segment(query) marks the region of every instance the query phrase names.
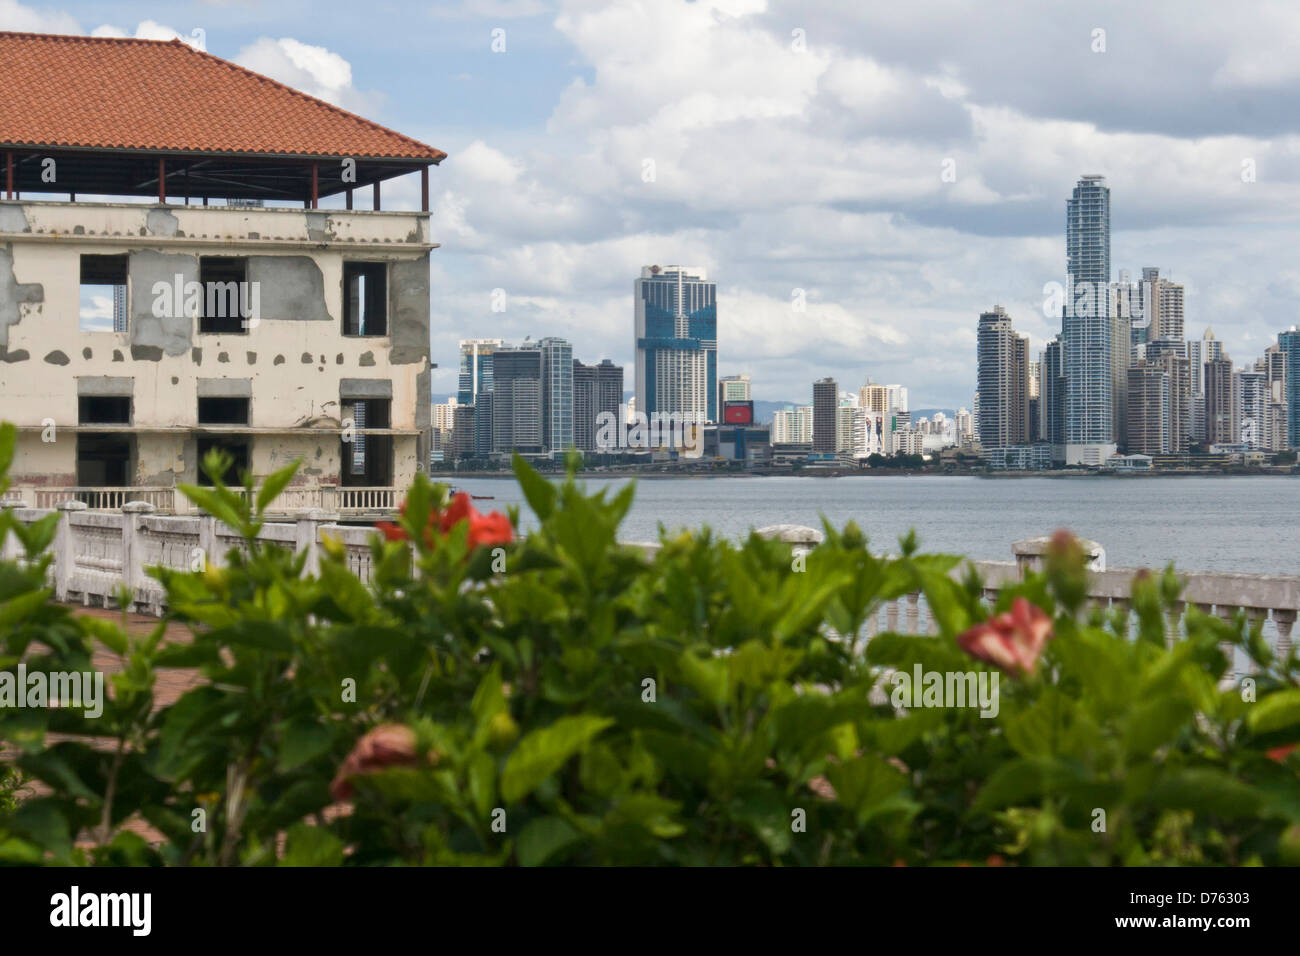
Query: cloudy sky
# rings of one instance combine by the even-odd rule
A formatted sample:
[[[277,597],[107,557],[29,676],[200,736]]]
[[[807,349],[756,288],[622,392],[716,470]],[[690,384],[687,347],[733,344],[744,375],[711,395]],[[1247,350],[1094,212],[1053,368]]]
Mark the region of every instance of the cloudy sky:
[[[384,123],[450,153],[434,172],[433,339],[436,393],[453,392],[458,338],[565,335],[583,360],[632,362],[632,281],[645,263],[701,265],[719,285],[719,372],[752,374],[758,399],[810,401],[812,381],[829,373],[851,388],[868,379],[909,385],[913,407],[970,405],[977,313],[1002,303],[1037,351],[1060,327],[1043,315],[1043,286],[1063,278],[1065,201],[1079,174],[1104,173],[1112,187],[1113,269],[1150,266],[1186,285],[1189,336],[1210,325],[1239,365],[1248,363],[1297,318],[1300,278],[1295,238],[1300,211],[1300,5],[1293,2],[1089,2],[914,0],[906,4],[820,0],[451,0],[435,3],[366,2],[21,3],[0,0],[0,29],[203,39],[206,49]],[[418,181],[385,188],[385,204],[418,202]],[[493,289],[506,290],[506,312],[492,312]]]

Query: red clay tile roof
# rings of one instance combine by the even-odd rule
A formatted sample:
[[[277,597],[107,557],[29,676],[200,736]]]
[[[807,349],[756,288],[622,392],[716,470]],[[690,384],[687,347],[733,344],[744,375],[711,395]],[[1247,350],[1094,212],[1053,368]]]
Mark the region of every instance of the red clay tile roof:
[[[196,152],[410,160],[438,163],[446,153],[181,42],[0,32],[0,144],[143,151]]]

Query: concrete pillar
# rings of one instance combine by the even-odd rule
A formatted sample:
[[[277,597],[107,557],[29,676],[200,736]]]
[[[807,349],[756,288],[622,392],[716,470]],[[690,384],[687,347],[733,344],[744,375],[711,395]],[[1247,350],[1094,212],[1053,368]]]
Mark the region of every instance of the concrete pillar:
[[[123,513],[122,534],[123,552],[123,578],[125,586],[130,590],[132,605],[124,609],[129,611],[133,609],[135,602],[143,592],[147,583],[147,574],[145,568],[145,558],[140,529],[145,516],[155,513],[156,509],[153,504],[143,501],[132,501],[124,504],[121,509]]]
[[[911,592],[906,595],[905,617],[906,625],[906,633],[914,635],[919,633],[919,592]]]
[[[1227,686],[1235,681],[1237,675],[1236,664],[1236,645],[1230,642],[1221,642],[1220,647],[1228,661],[1228,668],[1222,683]],[[1228,623],[1233,621],[1237,608],[1230,605],[1215,605],[1215,613],[1220,619]]]
[[[217,518],[201,512],[198,517],[199,525],[199,547],[203,554],[206,566],[219,567],[224,565],[224,553],[218,543],[217,530]]]
[[[1273,609],[1273,617],[1278,633],[1275,650],[1276,656],[1280,659],[1284,659],[1289,655],[1292,645],[1292,630],[1298,614],[1297,609]]]
[[[1260,607],[1246,606],[1243,609],[1252,627],[1259,624],[1262,628],[1263,623],[1267,621],[1269,614],[1269,608]],[[1248,656],[1246,667],[1248,672],[1253,674],[1258,672],[1258,666],[1254,660]]]
[[[1030,572],[1042,572],[1046,566],[1046,560],[1053,538],[1049,536],[1017,541],[1013,543],[1012,549],[1021,577]],[[1099,543],[1085,539],[1076,539],[1087,557],[1087,568],[1092,571],[1106,571],[1106,554],[1104,549]]]
[[[340,516],[336,513],[330,513],[320,509],[314,508],[300,512],[296,518],[295,541],[295,551],[305,552],[307,556],[304,566],[304,573],[315,576],[319,574],[320,564],[320,555],[319,532],[322,526],[337,523]]]
[[[0,561],[14,561],[23,555],[21,545],[16,536],[5,531],[0,531]],[[26,503],[19,499],[5,499],[0,501],[0,508],[7,511],[26,507]]]
[[[74,540],[69,518],[71,512],[87,511],[88,506],[85,502],[69,499],[58,503],[59,518],[54,541],[54,572],[55,596],[58,601],[66,601],[68,596],[76,559]]]
[[[1186,606],[1185,602],[1177,601],[1166,611],[1166,620],[1165,635],[1167,648],[1171,649],[1180,638],[1181,634],[1181,622]]]

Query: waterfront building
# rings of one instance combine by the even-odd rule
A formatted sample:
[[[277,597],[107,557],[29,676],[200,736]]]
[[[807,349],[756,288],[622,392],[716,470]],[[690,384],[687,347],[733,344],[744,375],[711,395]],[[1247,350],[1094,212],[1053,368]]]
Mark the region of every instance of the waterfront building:
[[[977,381],[980,399],[980,437],[985,449],[1030,443],[1028,337],[1017,334],[1006,311],[999,305],[994,310],[980,314],[977,332]]]
[[[791,445],[807,445],[811,447],[812,442],[814,410],[812,404],[803,406],[789,406],[774,413],[771,436],[772,444]]]
[[[623,367],[615,364],[610,359],[604,359],[597,365],[588,365],[576,360],[573,362],[574,416],[575,446],[584,451],[598,451],[596,440],[602,415],[611,415],[616,422],[623,393]]]
[[[1066,463],[1100,466],[1116,449],[1116,436],[1123,406],[1115,400],[1126,386],[1119,383],[1127,364],[1131,334],[1124,332],[1120,358],[1115,357],[1114,339],[1120,320],[1111,315],[1110,275],[1110,191],[1102,175],[1085,175],[1079,180],[1067,205],[1066,237],[1067,253],[1067,296],[1062,323],[1063,368],[1065,377],[1064,430]]]
[[[1240,423],[1237,398],[1234,387],[1236,381],[1231,360],[1226,355],[1206,362],[1204,368],[1204,395],[1206,430],[1206,441],[1212,446],[1234,445],[1240,442]]]
[[[635,391],[638,409],[645,414],[679,414],[684,421],[704,422],[717,420],[717,327],[716,284],[708,280],[703,269],[675,266],[654,266],[644,267],[634,283],[634,317]]]
[[[1265,429],[1265,423],[1268,391],[1265,372],[1253,369],[1240,369],[1234,372],[1233,398],[1238,426],[1239,441],[1247,450],[1254,451],[1264,450],[1268,445]]]
[[[573,351],[570,343],[559,337],[543,337],[538,344],[541,355],[542,422],[544,450],[560,454],[574,447],[574,410]]]
[[[489,391],[493,388],[492,359],[494,351],[504,345],[503,340],[492,338],[478,338],[459,341],[460,364],[459,368],[457,401],[461,404],[473,404],[480,391]]]
[[[1192,395],[1192,415],[1191,440],[1199,442],[1206,442],[1208,434],[1205,395],[1205,363],[1222,357],[1222,343],[1216,339],[1211,328],[1207,327],[1200,340],[1188,340],[1187,347]]]
[[[543,426],[542,349],[527,344],[519,347],[504,347],[496,351],[494,357],[494,389],[489,393],[480,393],[480,398],[491,394],[492,452],[507,454],[516,451],[525,454],[540,454],[545,448]]]
[[[1046,470],[1052,467],[1052,449],[1044,442],[1030,445],[1005,446],[985,450],[986,463],[991,470]]]
[[[1127,369],[1128,387],[1128,453],[1133,454],[1158,455],[1170,453],[1172,446],[1171,424],[1176,419],[1172,409],[1171,377],[1166,368],[1154,363],[1144,361]]]
[[[488,457],[494,452],[494,391],[480,391],[474,404],[475,414],[473,419],[474,431],[474,454],[478,457]]]
[[[445,459],[456,460],[474,457],[477,449],[476,417],[479,405],[462,405],[458,403],[455,407],[451,437],[445,452]]]
[[[1279,350],[1284,354],[1285,370],[1285,391],[1284,400],[1287,404],[1288,434],[1289,448],[1300,449],[1300,332],[1295,325],[1278,335]]]
[[[837,450],[837,423],[838,387],[835,379],[827,377],[813,384],[813,414],[812,451],[817,454],[834,454]]]
[[[1060,335],[1048,343],[1042,352],[1039,365],[1041,378],[1039,386],[1040,404],[1040,431],[1035,440],[1045,442],[1052,446],[1055,461],[1064,462],[1065,429],[1064,425],[1065,403],[1065,379],[1063,367],[1063,353]]]
[[[968,440],[974,437],[973,421],[971,412],[963,406],[958,409],[954,418],[954,427],[956,443],[960,444],[963,440]]]
[[[297,458],[309,463],[296,477],[295,501],[352,511],[348,488],[367,488],[366,501],[389,503],[430,462],[432,438],[429,333],[430,230],[427,174],[445,153],[178,41],[0,33],[0,83],[10,104],[40,104],[0,114],[4,185],[0,219],[0,406],[20,430],[12,473],[15,496],[44,507],[74,497],[100,508],[139,498],[163,511],[188,507],[176,485],[209,481],[199,466],[209,450],[224,450],[234,462],[226,481],[248,471],[255,483]],[[414,172],[422,177],[422,208],[410,212],[381,209],[380,183]],[[353,211],[353,193],[373,186],[374,210]],[[347,208],[319,208],[328,196],[346,196]],[[228,203],[253,197],[296,207]],[[42,175],[57,162],[55,183]]]
[[[720,421],[722,417],[722,411],[727,401],[752,401],[752,388],[751,377],[747,374],[743,373],[721,378],[718,383],[718,393],[717,416]]]

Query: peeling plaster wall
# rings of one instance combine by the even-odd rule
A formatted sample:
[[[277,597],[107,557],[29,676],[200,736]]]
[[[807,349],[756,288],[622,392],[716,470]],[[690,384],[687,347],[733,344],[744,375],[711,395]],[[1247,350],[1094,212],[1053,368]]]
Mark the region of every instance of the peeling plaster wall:
[[[180,435],[143,433],[137,436],[136,448],[135,481],[137,485],[158,487],[173,486],[181,481],[194,482],[197,478],[192,461],[187,461],[185,453],[185,437]],[[189,457],[193,458],[193,449]]]
[[[44,300],[44,289],[40,283],[21,282],[17,279],[14,268],[14,255],[13,248],[10,244],[0,248],[0,347],[9,348],[9,328],[19,323],[25,315],[40,311],[39,306]]]
[[[134,379],[133,422],[137,427],[187,429],[196,426],[198,379],[243,378],[252,381],[251,426],[278,432],[251,436],[253,472],[261,476],[298,454],[305,455],[308,483],[337,483],[339,470],[338,434],[311,430],[338,426],[341,379],[382,379],[392,385],[392,428],[428,430],[429,302],[427,216],[405,213],[282,210],[0,201],[0,417],[31,428],[51,417],[60,428],[78,423],[77,377],[115,376]],[[199,334],[197,318],[154,316],[154,282],[197,281],[199,256],[249,256],[249,280],[260,282],[261,321],[245,334]],[[129,254],[129,333],[79,331],[80,255]],[[342,336],[344,261],[381,260],[390,263],[390,337]],[[136,477],[139,484],[163,485],[196,478],[193,434],[139,431],[136,440]],[[75,440],[71,431],[54,446],[34,447],[24,431],[14,476],[29,483],[72,484],[75,471]],[[427,451],[416,436],[395,436],[395,483],[406,484]]]
[[[75,484],[76,460],[76,434],[71,431],[60,432],[56,429],[53,442],[43,442],[41,432],[20,432],[16,441],[14,479],[25,478],[24,484],[45,485],[57,487]]]
[[[294,481],[294,485],[338,484],[341,470],[341,440],[338,434],[305,434],[285,436],[282,442],[253,444],[251,465],[255,473],[266,474],[279,469],[300,458],[302,462]]]
[[[161,283],[171,290],[179,282],[182,289],[189,283],[199,281],[199,257],[192,255],[164,254],[149,250],[131,251],[129,258],[129,277],[130,345],[160,348],[167,356],[177,356],[186,353],[191,346],[196,321],[192,315],[174,314],[174,309],[164,309],[161,317],[154,314],[157,297],[154,291],[155,283]],[[76,285],[76,273],[72,277]]]
[[[248,271],[249,283],[259,283],[260,317],[267,320],[341,321],[341,312],[332,313],[326,304],[324,278],[320,265],[309,256],[254,256],[249,259]]]

